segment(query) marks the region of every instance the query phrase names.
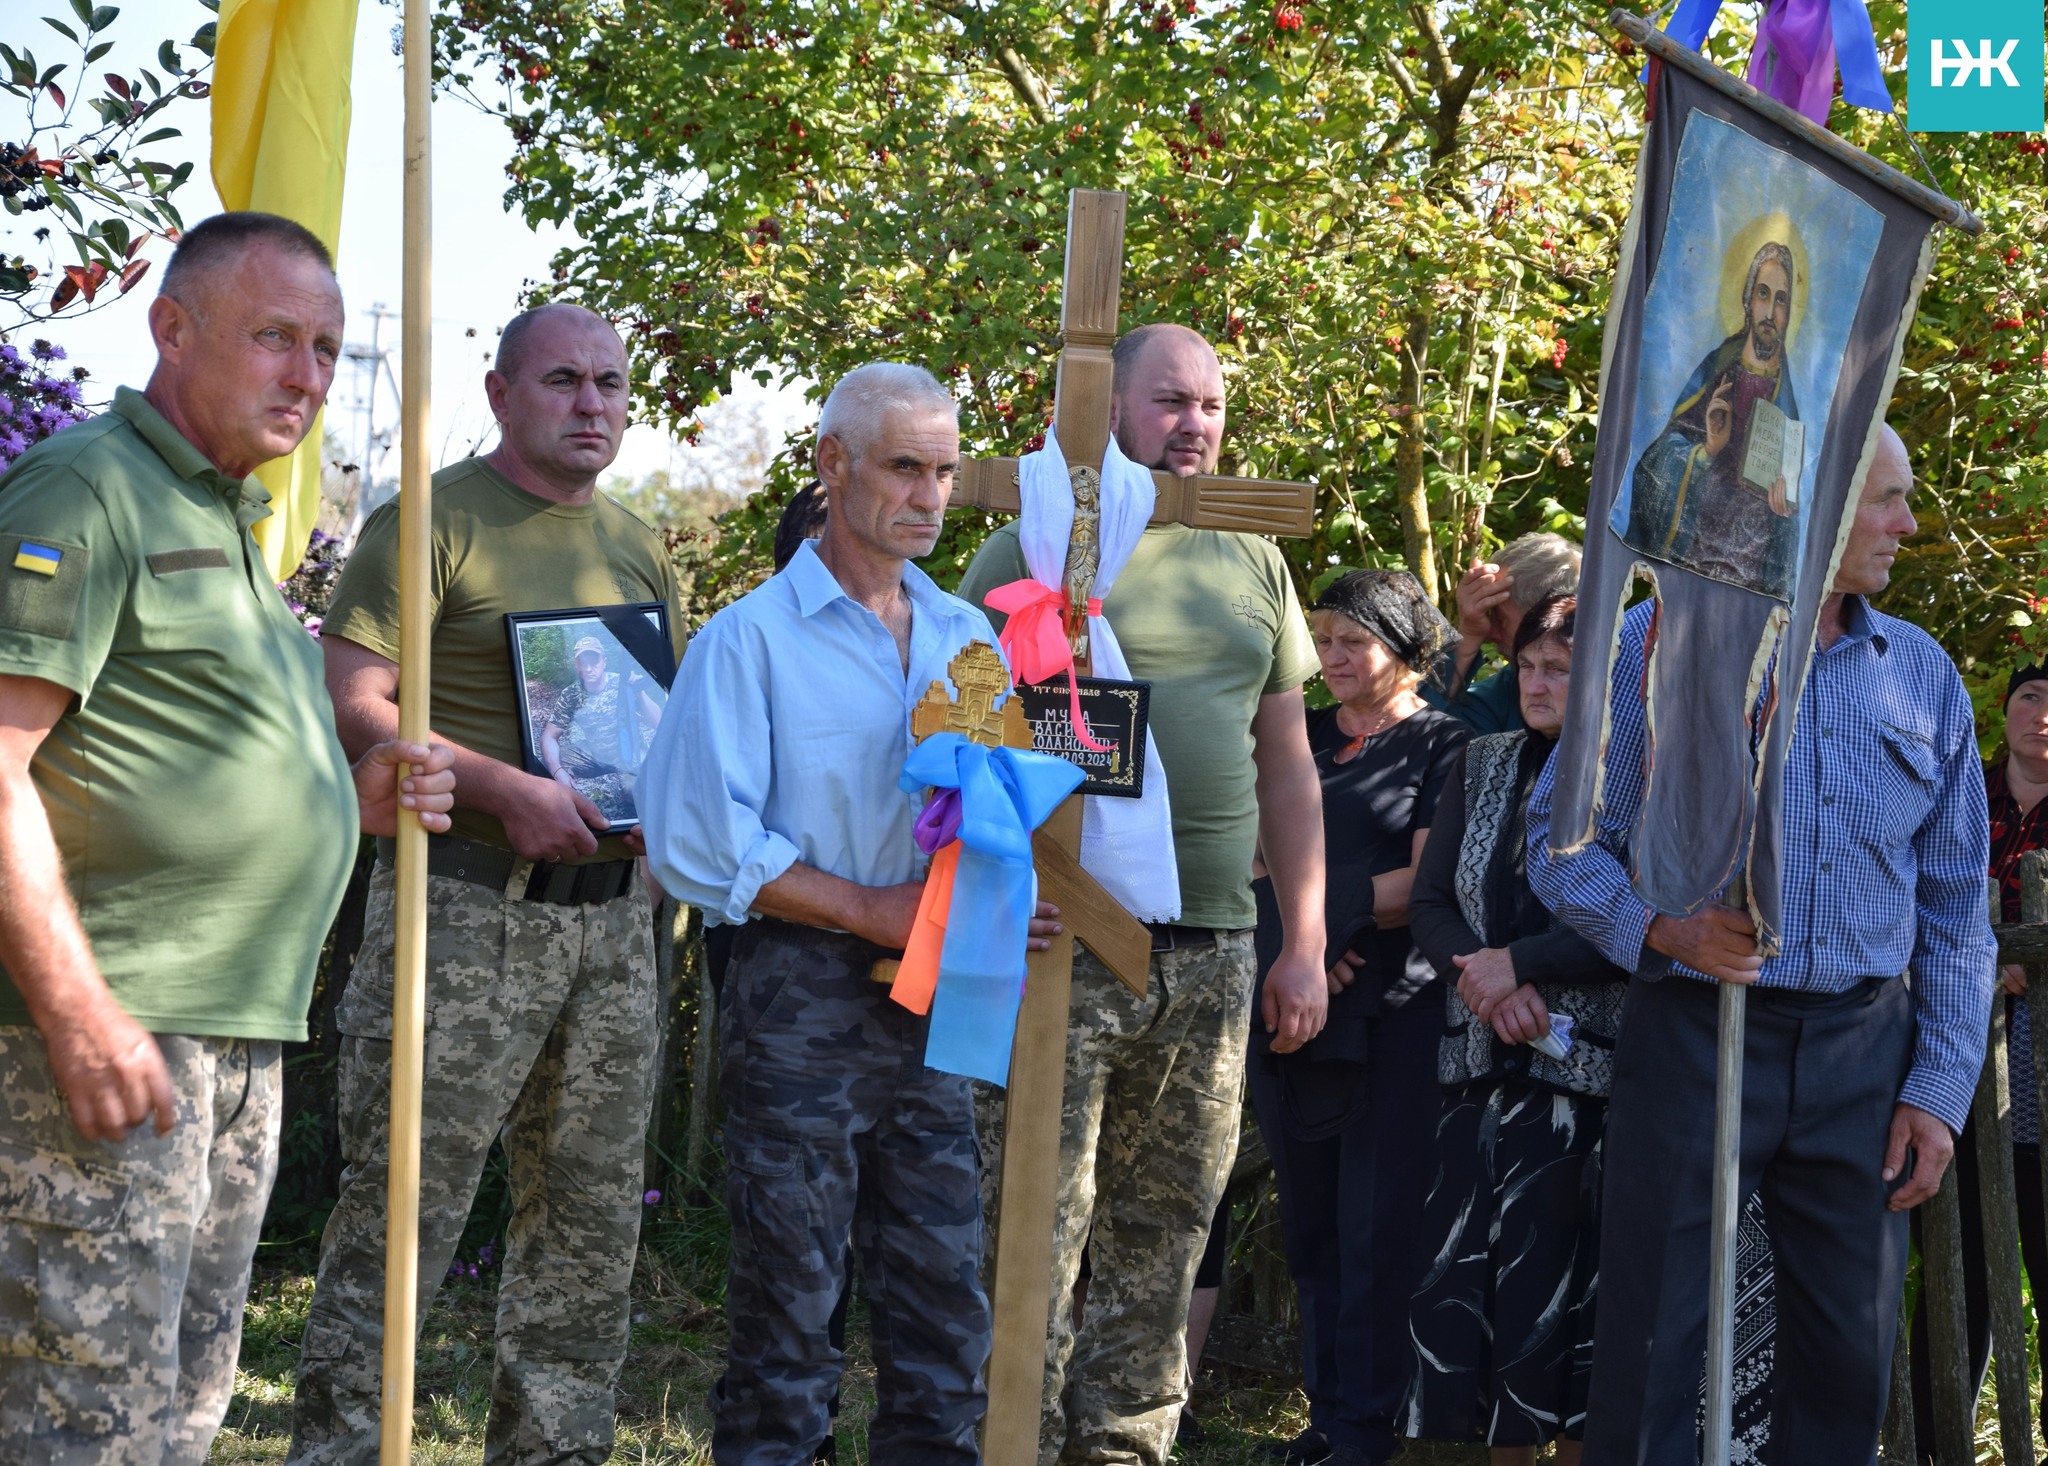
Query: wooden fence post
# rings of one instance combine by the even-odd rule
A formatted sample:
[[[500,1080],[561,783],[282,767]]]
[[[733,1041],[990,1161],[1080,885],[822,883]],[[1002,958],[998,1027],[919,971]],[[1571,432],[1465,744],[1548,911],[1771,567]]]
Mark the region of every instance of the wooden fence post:
[[[1994,1000],[1986,1055],[1973,1108],[1979,1177],[1986,1288],[1990,1313],[2001,1442],[2005,1461],[2024,1463],[2034,1460],[2028,1391],[2028,1368],[2008,1090],[2008,1071],[2003,1004]]]
[[[1965,1304],[1959,1186],[1955,1167],[1951,1164],[1936,1194],[1923,1205],[1921,1305],[1928,1313],[1929,1375],[1933,1386],[1934,1455],[1945,1466],[1967,1466],[1974,1461],[1975,1394],[1971,1386]]]
[[[711,1149],[712,1116],[716,1106],[718,1043],[717,1000],[703,946],[703,927],[701,911],[681,907],[686,924],[676,937],[678,945],[691,949],[691,966],[696,975],[698,990],[692,1051],[684,1166],[688,1185],[693,1191],[700,1188]]]
[[[2048,963],[2034,962],[2028,968],[2029,982],[2025,1000],[2029,1016],[2034,1067],[2035,1094],[2031,1097],[2036,1106],[2037,1123],[2048,1122]],[[2033,851],[2023,856],[2021,862],[2021,916],[2024,923],[2048,923],[2048,851]],[[2041,1170],[2044,1206],[2048,1206],[2048,1165]],[[2048,1430],[2048,1421],[2044,1421],[2044,1430]]]
[[[1902,1291],[1886,1413],[1882,1428],[1880,1456],[1882,1466],[1920,1466],[1911,1387],[1910,1357],[1911,1311]]]

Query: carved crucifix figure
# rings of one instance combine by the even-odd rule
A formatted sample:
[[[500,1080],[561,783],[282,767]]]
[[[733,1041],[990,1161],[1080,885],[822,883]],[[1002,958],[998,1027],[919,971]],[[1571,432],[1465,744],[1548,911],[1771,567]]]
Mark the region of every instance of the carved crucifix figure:
[[[982,1454],[990,1466],[1031,1466],[1037,1458],[1049,1306],[1074,941],[1077,936],[1122,980],[1142,996],[1150,954],[1149,934],[1080,868],[1082,801],[1075,795],[1042,826],[1035,840],[1042,896],[1060,906],[1065,933],[1032,958],[1010,1066],[993,1277],[994,1333]],[[1100,465],[1109,441],[1125,209],[1121,193],[1077,189],[1071,196],[1054,426],[1075,487],[1076,508],[1062,588],[1073,611],[1077,675],[1088,670],[1085,609],[1097,572]],[[1306,535],[1313,519],[1313,489],[1308,485],[1210,475],[1179,477],[1159,471],[1153,522],[1273,534]],[[953,503],[1001,511],[1021,509],[1015,459],[962,462]]]

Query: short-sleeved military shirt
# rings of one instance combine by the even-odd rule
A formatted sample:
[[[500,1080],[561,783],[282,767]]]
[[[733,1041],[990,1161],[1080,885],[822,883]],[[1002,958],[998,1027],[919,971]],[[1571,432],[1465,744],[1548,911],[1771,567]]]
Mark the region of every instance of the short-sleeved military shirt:
[[[255,481],[226,478],[138,393],[122,388],[110,412],[39,443],[0,480],[0,674],[42,679],[70,689],[78,699],[40,746],[31,766],[95,960],[123,1009],[152,1032],[299,1041],[319,955],[355,856],[359,815],[348,763],[336,738],[318,650],[272,582],[247,527],[267,515],[268,497]],[[27,1023],[30,1015],[12,982],[0,973],[0,1023]]]
[[[1285,561],[1272,542],[1249,535],[1156,524],[1145,531],[1103,606],[1135,679],[1150,682],[1149,727],[1167,777],[1184,924],[1238,929],[1255,923],[1250,874],[1258,830],[1251,724],[1262,696],[1297,689],[1320,669]],[[961,596],[980,605],[990,589],[1027,575],[1015,524],[997,530],[978,552],[960,586]]]
[[[523,768],[519,706],[525,693],[515,689],[505,614],[658,601],[667,604],[678,660],[685,635],[674,568],[659,538],[643,521],[601,493],[581,505],[565,505],[525,491],[477,457],[444,468],[433,479],[432,691],[431,724],[435,734],[473,752]],[[394,661],[398,660],[398,522],[395,502],[372,514],[345,566],[323,625],[323,635],[340,635]],[[509,849],[502,823],[494,816],[462,805],[459,789],[451,834]],[[619,837],[606,837],[589,861],[628,858]]]

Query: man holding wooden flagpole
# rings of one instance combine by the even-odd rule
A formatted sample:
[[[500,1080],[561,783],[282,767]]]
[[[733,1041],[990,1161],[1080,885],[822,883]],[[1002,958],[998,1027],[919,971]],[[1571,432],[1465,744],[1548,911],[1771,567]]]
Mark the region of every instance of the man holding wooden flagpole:
[[[1970,702],[1952,662],[1923,630],[1874,610],[1865,599],[1884,589],[1901,540],[1914,533],[1911,466],[1897,434],[1880,427],[1821,619],[1785,782],[1786,899],[1781,949],[1761,957],[1750,915],[1718,902],[1684,916],[1656,912],[1633,891],[1624,859],[1644,796],[1647,719],[1641,691],[1652,605],[1637,606],[1622,623],[1597,841],[1565,856],[1549,849],[1558,763],[1539,776],[1528,806],[1528,879],[1539,896],[1619,966],[1637,973],[1624,1008],[1605,1158],[1599,1313],[1584,1453],[1587,1466],[1693,1460],[1706,1329],[1719,982],[1748,990],[1736,1143],[1737,1198],[1762,1190],[1779,1281],[1772,1459],[1849,1466],[1875,1461],[1907,1257],[1907,1211],[1935,1193],[1966,1117],[1982,1060],[1995,957],[1983,899],[1988,833]]]
[[[15,1462],[203,1462],[232,1393],[244,1296],[277,1157],[282,1041],[301,1040],[317,962],[353,860],[357,829],[394,834],[402,805],[444,830],[454,787],[450,752],[380,741],[351,770],[335,737],[317,649],[278,594],[249,530],[270,511],[252,469],[295,448],[324,401],[342,341],[342,302],[325,247],[300,225],[273,215],[230,212],[185,233],[148,317],[159,359],[145,392],[120,391],[110,412],[40,443],[0,481],[0,1099],[0,1332],[28,1346],[0,1350],[0,1443]],[[425,767],[400,783],[400,760]]]
[[[424,606],[407,606],[402,579],[404,497],[372,515],[339,582],[323,628],[323,649],[345,748],[391,736],[405,704],[406,630],[424,624],[435,664],[432,725],[455,749],[462,788],[451,834],[428,847],[426,985],[433,1018],[424,1048],[421,1182],[408,1206],[386,1195],[406,1131],[390,1095],[397,1066],[399,872],[387,846],[372,871],[362,956],[336,1014],[342,1037],[335,1090],[347,1171],[322,1239],[318,1279],[301,1350],[292,1461],[366,1462],[375,1439],[388,1326],[380,1312],[407,1210],[418,1217],[416,1297],[431,1298],[459,1239],[494,1139],[502,1133],[515,1205],[506,1231],[489,1439],[494,1460],[601,1460],[611,1450],[614,1380],[624,1357],[633,1255],[642,1211],[643,1146],[659,1034],[651,914],[637,868],[638,831],[618,832],[589,797],[532,766],[520,724],[540,668],[512,657],[506,617],[557,614],[560,653],[598,628],[622,666],[629,649],[659,678],[673,663],[682,632],[675,570],[655,532],[595,488],[617,452],[627,410],[629,360],[614,328],[584,308],[558,303],[523,312],[506,326],[486,389],[502,435],[496,449],[436,474],[425,546],[436,571]],[[673,640],[649,624],[665,611]]]

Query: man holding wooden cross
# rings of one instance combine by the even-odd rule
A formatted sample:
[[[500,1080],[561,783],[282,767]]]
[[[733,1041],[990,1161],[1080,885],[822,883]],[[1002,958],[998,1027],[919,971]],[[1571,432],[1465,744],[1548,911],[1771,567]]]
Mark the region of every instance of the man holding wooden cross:
[[[352,770],[335,735],[316,648],[274,586],[248,529],[271,512],[253,470],[294,450],[316,419],[341,351],[344,309],[327,250],[304,227],[275,215],[218,214],[183,234],[148,316],[159,359],[145,391],[119,390],[111,410],[38,444],[0,480],[0,1005],[0,1448],[8,1462],[199,1466],[231,1401],[251,1263],[278,1160],[283,1041],[301,1041],[321,948],[347,882],[359,831],[394,834],[402,804],[432,830],[447,829],[453,761],[448,749],[377,741]],[[419,770],[397,788],[400,759]]]
[[[1090,952],[1076,951],[1060,1141],[1060,1173],[1039,1451],[1040,1461],[1166,1460],[1185,1389],[1184,1325],[1194,1274],[1237,1143],[1254,971],[1250,877],[1255,847],[1270,868],[1286,920],[1287,946],[1268,978],[1265,1023],[1279,1052],[1291,1051],[1319,1031],[1327,1005],[1323,956],[1321,793],[1306,739],[1301,688],[1318,666],[1287,566],[1275,546],[1255,536],[1156,523],[1146,531],[1103,605],[1135,679],[1150,682],[1150,727],[1167,779],[1180,906],[1154,923],[1146,995],[1138,998]],[[1186,327],[1158,324],[1133,329],[1115,345],[1110,429],[1128,460],[1184,478],[1216,471],[1225,417],[1223,372],[1211,346]],[[1005,525],[981,549],[961,585],[972,601],[1028,575],[1017,527]],[[1079,1333],[1072,1327],[1069,1296],[1088,1247],[1093,1279]],[[1001,1140],[992,1115],[985,1117],[984,1146],[994,1157]]]
[[[902,956],[925,885],[913,797],[898,785],[912,742],[912,708],[969,643],[984,642],[998,687],[1004,680],[986,617],[908,563],[935,545],[960,460],[955,401],[924,368],[874,362],[846,375],[827,397],[818,426],[817,466],[830,508],[821,537],[801,544],[782,573],[714,617],[692,643],[642,776],[650,865],[665,888],[721,925],[738,925],[718,1016],[731,1251],[727,1290],[728,1366],[714,1393],[713,1459],[721,1466],[809,1463],[826,1433],[843,1357],[828,1338],[852,1238],[871,1299],[877,1402],[867,1441],[876,1462],[977,1462],[991,1315],[979,1278],[982,1226],[970,1081],[925,1066],[929,1019],[898,1003],[872,973],[878,960]],[[1043,950],[1057,914],[1041,902],[1029,945]]]

